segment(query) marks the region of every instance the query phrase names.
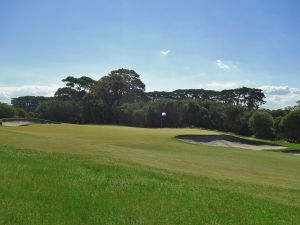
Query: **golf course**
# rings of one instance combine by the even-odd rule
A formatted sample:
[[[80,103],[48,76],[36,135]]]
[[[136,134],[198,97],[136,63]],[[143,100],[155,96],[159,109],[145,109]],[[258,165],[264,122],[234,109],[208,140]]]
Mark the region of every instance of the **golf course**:
[[[37,225],[50,224],[210,224],[300,224],[300,156],[284,153],[278,150],[252,150],[240,148],[202,145],[175,139],[180,135],[218,135],[223,133],[204,129],[138,128],[121,126],[54,124],[33,125],[16,127],[0,125],[0,224],[33,224]],[[300,145],[285,142],[281,145],[299,150]]]
[[[300,225],[300,1],[240,0],[236,1],[220,0],[167,0],[163,1],[129,0],[78,0],[18,1],[2,0],[0,7],[0,225]]]

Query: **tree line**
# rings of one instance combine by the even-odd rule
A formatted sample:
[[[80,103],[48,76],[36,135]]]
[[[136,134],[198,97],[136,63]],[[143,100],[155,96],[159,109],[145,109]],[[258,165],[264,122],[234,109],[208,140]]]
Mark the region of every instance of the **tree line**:
[[[87,124],[116,124],[145,127],[199,127],[213,129],[245,135],[255,135],[262,138],[284,138],[294,141],[300,141],[300,134],[294,131],[299,128],[287,129],[294,124],[300,124],[299,108],[295,107],[281,110],[263,110],[258,108],[265,103],[265,96],[262,90],[244,87],[230,90],[216,91],[197,89],[178,90],[171,92],[145,92],[145,85],[134,70],[117,69],[97,80],[84,76],[78,78],[69,76],[62,80],[66,86],[58,89],[53,97],[44,97],[24,96],[12,99],[12,106],[0,104],[0,118],[17,116],[18,117],[35,117],[60,122]],[[167,113],[166,117],[162,118],[161,112]]]
[[[250,109],[258,109],[260,105],[265,104],[265,96],[261,89],[243,87],[241,88],[218,91],[199,89],[181,89],[170,92],[166,92],[164,91],[160,92],[156,91],[147,93],[148,98],[153,100],[164,99],[172,99],[176,100],[189,99],[196,99],[209,100],[222,103],[236,105],[241,106],[245,106]]]

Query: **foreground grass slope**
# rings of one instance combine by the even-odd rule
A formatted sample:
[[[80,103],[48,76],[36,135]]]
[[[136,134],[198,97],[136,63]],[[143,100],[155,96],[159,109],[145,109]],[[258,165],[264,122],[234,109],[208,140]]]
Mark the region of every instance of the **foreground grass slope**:
[[[300,220],[300,157],[277,152],[257,151],[211,147],[180,142],[173,137],[180,134],[205,134],[213,132],[194,129],[148,129],[108,126],[44,125],[35,125],[26,127],[0,127],[0,224],[298,224]]]

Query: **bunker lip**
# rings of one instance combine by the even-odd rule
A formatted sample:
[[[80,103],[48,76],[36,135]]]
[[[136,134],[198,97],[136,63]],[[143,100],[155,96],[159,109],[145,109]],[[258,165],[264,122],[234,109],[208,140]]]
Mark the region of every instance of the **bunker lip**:
[[[233,136],[227,135],[180,135],[175,137],[180,140],[211,146],[229,147],[242,148],[254,150],[258,150],[277,149],[285,149],[286,147],[270,143],[253,140],[245,139]]]

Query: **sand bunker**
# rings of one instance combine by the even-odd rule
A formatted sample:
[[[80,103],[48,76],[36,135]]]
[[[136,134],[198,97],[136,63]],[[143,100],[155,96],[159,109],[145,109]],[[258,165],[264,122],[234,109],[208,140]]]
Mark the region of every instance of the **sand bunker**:
[[[35,124],[51,124],[56,123],[51,121],[39,119],[9,119],[11,120],[7,120],[2,122],[2,126],[25,126]]]
[[[210,146],[233,147],[238,148],[242,148],[256,150],[277,149],[285,149],[286,147],[281,146],[273,144],[252,140],[244,139],[232,136],[226,135],[181,135],[176,137],[177,139],[190,142],[207,145]]]
[[[2,122],[2,126],[24,126],[33,124],[37,124],[37,123],[29,121],[5,121],[7,122]]]

